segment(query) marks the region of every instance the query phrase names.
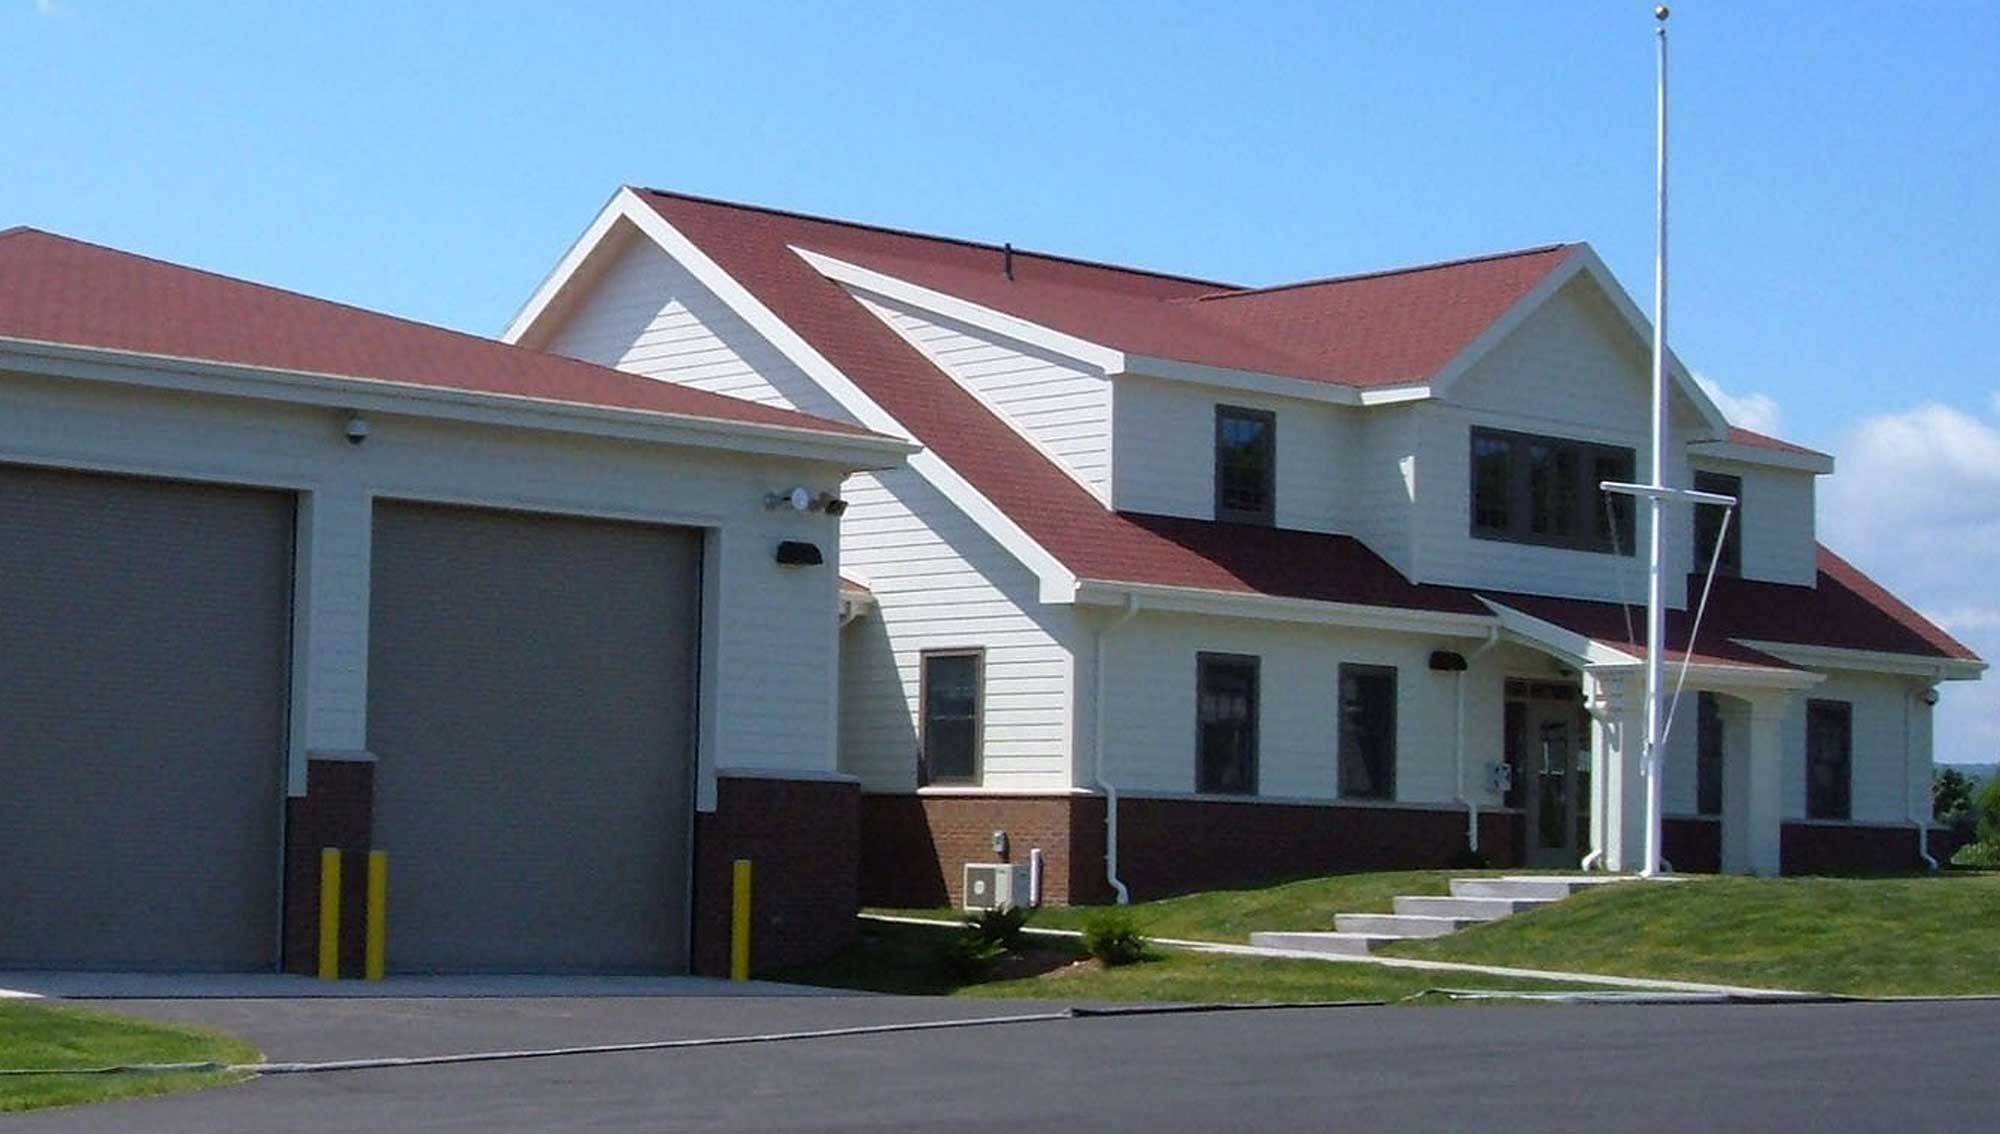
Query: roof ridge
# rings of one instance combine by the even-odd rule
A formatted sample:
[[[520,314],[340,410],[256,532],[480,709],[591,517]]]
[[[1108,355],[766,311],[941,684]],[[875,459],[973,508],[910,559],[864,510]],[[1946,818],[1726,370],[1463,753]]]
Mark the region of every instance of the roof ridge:
[[[25,233],[40,233],[44,235],[53,235],[25,224],[18,224],[0,230],[0,240]]]
[[[1559,250],[1568,250],[1579,246],[1582,242],[1558,242],[1549,244],[1505,251],[1481,254],[1410,266],[1380,269],[1344,275],[1330,276],[1258,287],[1221,291],[1173,300],[1169,302],[1203,302],[1264,294],[1273,292],[1424,272],[1513,258],[1544,254]]]
[[[939,242],[1003,253],[1008,246],[979,240],[812,213],[772,206],[644,186],[628,186],[638,191],[665,197],[859,229],[892,235]],[[1014,255],[1188,283],[1229,290],[1236,286],[1219,280],[1011,246]]]
[[[386,319],[417,328],[451,335],[489,345],[519,350],[616,373],[625,372],[542,350],[508,343],[501,340],[364,306],[229,274],[212,269],[181,263],[88,240],[26,226],[0,231],[0,236],[12,235],[21,231],[32,232],[66,243],[93,249],[120,257],[146,262],[177,271],[190,272],[228,283],[240,285],[279,295],[339,308],[374,318]]]

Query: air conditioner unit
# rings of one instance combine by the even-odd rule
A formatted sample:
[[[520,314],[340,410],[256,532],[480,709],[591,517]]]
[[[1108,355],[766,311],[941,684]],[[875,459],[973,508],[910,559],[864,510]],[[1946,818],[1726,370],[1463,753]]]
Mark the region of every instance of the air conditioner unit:
[[[963,907],[968,910],[987,910],[1031,905],[1031,877],[1029,864],[992,863],[988,864],[966,863],[963,869]]]

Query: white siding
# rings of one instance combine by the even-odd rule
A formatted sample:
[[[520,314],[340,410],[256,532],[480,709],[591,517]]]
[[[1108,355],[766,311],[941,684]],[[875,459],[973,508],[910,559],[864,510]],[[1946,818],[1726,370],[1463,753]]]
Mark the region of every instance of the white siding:
[[[1703,458],[1693,462],[1698,469],[1742,477],[1741,512],[1730,522],[1741,525],[1742,576],[1749,579],[1806,586],[1814,585],[1817,577],[1817,551],[1815,521],[1816,476],[1809,472]]]
[[[1182,794],[1195,791],[1196,661],[1199,652],[1247,654],[1260,658],[1259,796],[1330,801],[1337,795],[1337,673],[1342,663],[1394,666],[1398,672],[1397,802],[1449,805],[1455,799],[1455,676],[1428,669],[1429,652],[1442,648],[1470,651],[1471,642],[1444,638],[1144,611],[1111,635],[1107,649],[1106,775],[1123,791]],[[1483,787],[1483,764],[1498,760],[1504,652],[1495,650],[1466,675],[1468,789]]]
[[[855,420],[832,398],[682,266],[649,239],[634,237],[614,257],[575,308],[567,312],[545,348],[549,351],[665,381],[845,421]]]
[[[1071,650],[1080,633],[1073,608],[1040,604],[1037,578],[916,473],[900,471],[852,476],[843,489],[850,506],[842,522],[843,561],[849,572],[868,582],[879,609],[849,625],[843,635],[841,766],[871,790],[908,790],[916,786],[920,659],[923,650],[983,647],[985,655],[982,787],[1003,790],[1063,791],[1071,787]]]
[[[836,561],[819,570],[784,569],[772,563],[770,548],[781,538],[800,538],[835,547],[836,527],[825,516],[765,511],[760,498],[772,483],[832,489],[837,471],[825,466],[496,427],[464,426],[371,412],[371,436],[358,448],[344,440],[337,415],[322,409],[0,374],[0,461],[55,464],[117,472],[287,488],[302,492],[291,790],[302,791],[307,750],[365,748],[371,503],[378,495],[700,526],[708,532],[703,677],[706,686],[699,795],[711,807],[715,767],[752,767],[823,773],[833,772]]]
[[[1407,576],[1412,575],[1412,539],[1417,501],[1418,411],[1415,405],[1392,405],[1369,409],[1354,421],[1353,432],[1357,440],[1344,470],[1353,490],[1342,497],[1350,518],[1349,532]]]
[[[1275,513],[1279,527],[1328,532],[1349,530],[1357,411],[1318,403],[1128,375],[1117,378],[1114,405],[1115,487],[1112,501],[1118,510],[1208,519],[1214,519],[1214,458],[1216,406],[1227,405],[1271,411],[1276,417],[1277,456]]]
[[[850,294],[926,356],[933,364],[996,411],[1001,418],[1104,500],[1109,500],[1111,473],[1111,385],[1103,374],[1040,349],[873,293],[850,288]]]
[[[1470,534],[1470,428],[1475,425],[1627,446],[1635,451],[1635,473],[1643,481],[1650,463],[1647,359],[1644,348],[1590,283],[1580,278],[1560,291],[1467,373],[1445,403],[1418,406],[1417,510],[1411,567],[1418,581],[1604,600],[1643,598],[1643,559],[1472,538]],[[1684,440],[1697,422],[1689,401],[1677,395],[1664,478],[1674,486],[1689,483]],[[1669,603],[1681,606],[1690,557],[1687,538],[1669,539],[1667,569]],[[1669,510],[1669,532],[1684,533],[1690,520]],[[1635,543],[1645,547],[1648,527],[1641,507]]]

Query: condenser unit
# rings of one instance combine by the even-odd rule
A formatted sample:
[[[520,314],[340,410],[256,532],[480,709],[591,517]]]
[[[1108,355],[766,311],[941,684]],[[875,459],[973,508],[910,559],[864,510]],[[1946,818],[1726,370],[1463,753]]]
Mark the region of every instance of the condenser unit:
[[[1029,864],[1000,863],[984,864],[966,863],[963,869],[963,907],[968,910],[988,910],[1031,905],[1031,876]]]

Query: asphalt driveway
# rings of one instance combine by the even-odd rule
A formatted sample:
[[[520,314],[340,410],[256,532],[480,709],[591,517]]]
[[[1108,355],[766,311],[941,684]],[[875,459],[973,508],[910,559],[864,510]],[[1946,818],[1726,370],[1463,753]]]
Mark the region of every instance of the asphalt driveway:
[[[2000,1118],[1989,1081],[2000,1056],[2000,1006],[1991,1003],[1279,1010],[1083,1019],[707,1048],[286,1076],[201,1094],[20,1117],[20,1130],[275,1131],[809,1130],[1118,1131],[1325,1129],[1654,1130],[1990,1130]],[[473,1049],[715,1034],[1021,1012],[1017,1005],[844,996],[812,1000],[371,1002],[120,1004],[120,1008],[235,1027],[278,1057],[366,1054],[356,1048],[428,1052],[462,1043]]]

